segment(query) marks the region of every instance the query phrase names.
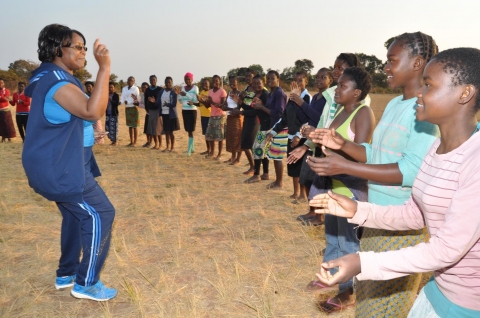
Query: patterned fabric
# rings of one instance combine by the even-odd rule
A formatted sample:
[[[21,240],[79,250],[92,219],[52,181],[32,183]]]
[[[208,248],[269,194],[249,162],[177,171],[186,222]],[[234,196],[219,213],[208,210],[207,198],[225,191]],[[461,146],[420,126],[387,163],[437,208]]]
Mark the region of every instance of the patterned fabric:
[[[269,147],[266,154],[269,159],[274,160],[282,160],[286,154],[287,153],[288,135],[288,128],[283,130],[274,137],[273,137]]]
[[[243,122],[243,116],[237,116],[227,115],[226,134],[226,151],[232,153],[241,151],[241,138]]]
[[[253,155],[254,159],[264,159],[266,155],[267,149],[266,137],[268,133],[268,131],[260,131],[260,129],[257,133],[253,146]]]
[[[108,137],[112,142],[116,142],[117,141],[118,131],[118,116],[106,116],[105,131],[108,132],[107,138]]]
[[[12,117],[10,110],[5,111],[1,110],[3,111],[0,111],[0,136],[3,138],[12,138],[16,137],[16,134]]]
[[[139,113],[137,107],[127,107],[125,108],[126,114],[126,125],[129,127],[136,128],[140,126]]]
[[[222,115],[224,116],[211,116],[209,122],[206,133],[205,138],[208,141],[223,141],[225,138],[225,128],[226,116]]]
[[[416,274],[385,281],[357,281],[356,286],[356,317],[362,317],[366,318],[375,317],[389,317],[394,318],[407,316],[413,303],[417,297],[417,293],[421,280],[422,274]],[[425,236],[423,230],[417,231],[390,231],[377,229],[365,228],[363,234],[360,244],[360,251],[370,251],[381,252],[395,250],[425,242]]]

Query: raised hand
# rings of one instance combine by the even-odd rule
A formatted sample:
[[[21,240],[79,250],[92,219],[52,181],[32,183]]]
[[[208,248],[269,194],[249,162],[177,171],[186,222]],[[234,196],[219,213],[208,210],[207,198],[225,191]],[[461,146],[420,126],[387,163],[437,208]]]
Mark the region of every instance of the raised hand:
[[[357,254],[349,254],[342,257],[321,264],[320,273],[317,273],[316,275],[321,283],[330,286],[340,283],[344,283],[348,281],[357,275],[361,273],[361,265],[360,256]],[[332,276],[329,271],[329,269],[338,267],[338,272]]]
[[[291,95],[292,93],[295,94],[300,95],[301,93],[300,89],[297,83],[298,82],[292,81],[290,85],[291,91]]]
[[[313,157],[311,156],[307,157],[307,162],[312,170],[318,175],[323,176],[328,176],[340,174],[345,173],[345,166],[348,165],[348,161],[343,157],[322,146],[322,150],[325,155],[324,158]]]
[[[105,45],[100,43],[100,40],[97,38],[94,43],[94,56],[100,68],[105,67],[110,67],[111,62],[110,57],[109,51]]]
[[[315,213],[322,214],[329,214],[340,217],[351,218],[355,215],[358,206],[357,202],[343,195],[337,194],[329,190],[328,193],[323,193],[315,196],[308,202],[311,207],[319,208],[320,209],[315,209]]]
[[[346,141],[341,135],[336,132],[334,128],[330,129],[318,128],[309,134],[309,137],[314,143],[321,144],[326,147],[337,150],[342,148],[345,145]]]

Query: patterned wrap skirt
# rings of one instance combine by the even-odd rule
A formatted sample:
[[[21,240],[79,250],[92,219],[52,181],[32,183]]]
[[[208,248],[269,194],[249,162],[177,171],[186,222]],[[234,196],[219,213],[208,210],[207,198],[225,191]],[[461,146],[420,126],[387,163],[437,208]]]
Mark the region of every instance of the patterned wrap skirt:
[[[12,138],[16,137],[16,133],[12,117],[10,110],[2,111],[4,110],[0,111],[0,136],[3,138]]]
[[[105,131],[108,132],[107,137],[111,140],[109,141],[115,142],[117,141],[118,131],[118,116],[108,115],[106,116],[105,127]]]
[[[266,137],[269,132],[270,131],[263,131],[259,130],[254,141],[253,148],[253,155],[254,159],[264,159],[266,156],[266,154],[269,144],[266,143]]]
[[[271,141],[270,146],[267,151],[267,157],[272,160],[282,160],[285,156],[287,152],[288,136],[288,129],[284,129],[274,137],[273,137]]]
[[[223,141],[225,138],[225,127],[226,117],[227,116],[224,115],[220,116],[211,116],[209,122],[206,133],[205,138],[208,141]]]
[[[140,126],[140,122],[139,115],[138,107],[127,107],[125,108],[126,116],[126,125],[129,127],[136,128]]]
[[[243,123],[243,116],[236,116],[228,115],[226,125],[226,151],[232,153],[241,151],[241,139]]]
[[[357,281],[356,286],[356,317],[370,318],[371,317],[387,317],[394,318],[407,316],[417,296],[417,293],[421,282],[422,274],[415,274],[403,277],[384,281]],[[416,245],[425,241],[424,230],[412,231],[390,231],[378,229],[364,228],[363,234],[360,243],[360,251],[367,251],[382,252],[394,250]]]

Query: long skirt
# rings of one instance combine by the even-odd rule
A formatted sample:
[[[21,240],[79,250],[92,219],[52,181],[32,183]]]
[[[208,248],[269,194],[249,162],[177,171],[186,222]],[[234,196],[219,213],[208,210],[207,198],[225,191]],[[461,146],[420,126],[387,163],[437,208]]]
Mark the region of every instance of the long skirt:
[[[283,130],[274,137],[272,138],[270,146],[267,151],[267,157],[271,160],[282,160],[285,156],[287,152],[288,136],[288,130],[286,129],[284,130]]]
[[[182,114],[184,126],[184,130],[188,132],[194,132],[196,127],[197,115],[197,110],[182,110]]]
[[[118,130],[118,116],[108,115],[106,117],[105,127],[105,131],[109,133],[108,134],[107,137],[113,142],[117,142]]]
[[[241,148],[244,149],[252,149],[257,135],[257,133],[259,130],[259,123],[256,117],[244,117],[244,119],[241,138]]]
[[[263,131],[259,130],[257,133],[253,146],[253,155],[254,159],[264,159],[266,156],[266,152],[268,148],[269,144],[266,143],[266,137],[269,131]]]
[[[12,117],[10,110],[6,110],[8,111],[0,111],[0,136],[3,138],[12,138],[16,137],[16,134]]]
[[[243,122],[243,116],[237,116],[227,115],[226,132],[226,151],[232,153],[241,151],[241,138]]]
[[[163,130],[163,123],[162,116],[159,116],[159,112],[162,110],[150,110],[149,113],[146,134],[154,136],[160,136]]]
[[[126,114],[126,125],[129,127],[136,128],[140,126],[140,122],[139,115],[138,107],[127,107],[125,108]]]
[[[208,141],[223,141],[225,138],[225,127],[226,117],[227,116],[224,115],[220,116],[211,116],[209,122],[206,133],[205,138]]]
[[[420,274],[415,274],[403,277],[384,281],[357,281],[356,286],[356,317],[407,317],[408,314],[416,298],[422,275]],[[390,231],[378,229],[364,228],[363,234],[360,244],[360,251],[367,251],[382,252],[394,250],[416,245],[425,241],[424,230],[414,231]]]

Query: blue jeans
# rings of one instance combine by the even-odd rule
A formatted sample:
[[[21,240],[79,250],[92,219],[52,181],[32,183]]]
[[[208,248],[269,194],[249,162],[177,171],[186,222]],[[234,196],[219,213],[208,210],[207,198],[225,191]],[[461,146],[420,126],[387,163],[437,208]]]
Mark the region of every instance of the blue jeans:
[[[359,241],[356,236],[356,232],[354,228],[358,225],[348,223],[347,219],[327,214],[325,214],[325,227],[326,247],[324,257],[324,262],[339,258],[345,255],[355,253],[359,251]],[[339,284],[339,293],[342,293],[353,286],[353,279],[345,283]],[[329,270],[333,276],[338,270],[338,268],[333,268]]]

